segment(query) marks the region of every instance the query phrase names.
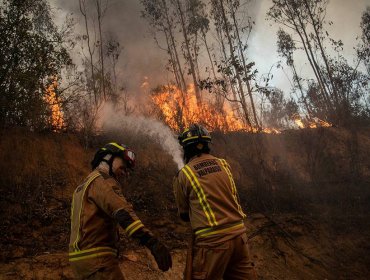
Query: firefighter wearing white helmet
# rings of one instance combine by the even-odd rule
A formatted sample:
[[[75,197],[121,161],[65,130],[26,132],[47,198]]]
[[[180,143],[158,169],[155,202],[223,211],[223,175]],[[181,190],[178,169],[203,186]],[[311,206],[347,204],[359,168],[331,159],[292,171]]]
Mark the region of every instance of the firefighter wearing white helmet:
[[[184,275],[184,279],[207,279],[211,280],[218,279],[256,279],[254,265],[250,258],[244,221],[246,216],[243,212],[229,164],[224,160],[211,155],[209,145],[211,141],[211,134],[201,125],[193,124],[179,135],[179,143],[183,148],[186,165],[179,171],[173,182],[174,193],[179,214],[182,220],[190,222],[193,233],[193,240],[189,251]]]
[[[119,267],[118,256],[119,239],[118,230],[118,224],[123,228],[128,236],[138,239],[141,244],[149,248],[161,270],[166,271],[172,266],[171,256],[168,250],[144,225],[135,213],[131,204],[127,202],[122,194],[119,179],[128,175],[130,169],[135,167],[135,153],[126,146],[112,142],[97,151],[91,163],[93,171],[87,177],[74,191],[71,210],[71,231],[69,249],[69,261],[77,279],[112,279],[119,280],[125,278]]]

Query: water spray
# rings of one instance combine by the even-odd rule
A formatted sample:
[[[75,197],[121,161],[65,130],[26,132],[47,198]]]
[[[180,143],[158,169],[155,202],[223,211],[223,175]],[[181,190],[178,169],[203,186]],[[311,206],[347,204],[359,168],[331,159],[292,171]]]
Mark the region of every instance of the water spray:
[[[102,121],[105,128],[112,129],[116,129],[128,131],[134,135],[141,136],[139,135],[144,135],[148,136],[153,139],[160,144],[164,151],[171,155],[174,162],[176,163],[178,170],[180,170],[184,165],[181,148],[174,134],[169,127],[159,121],[141,116],[128,116],[115,112],[114,111],[111,106],[105,106],[105,108],[103,111],[103,116]]]

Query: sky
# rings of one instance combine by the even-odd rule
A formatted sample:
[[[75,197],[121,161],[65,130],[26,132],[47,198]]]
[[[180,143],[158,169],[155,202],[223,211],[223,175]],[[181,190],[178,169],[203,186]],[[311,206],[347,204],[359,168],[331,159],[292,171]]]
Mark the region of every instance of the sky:
[[[157,46],[146,22],[141,16],[142,7],[139,0],[109,0],[107,12],[103,22],[105,33],[115,37],[120,43],[124,47],[118,63],[118,73],[121,81],[132,95],[139,100],[146,95],[148,90],[171,79],[171,74],[164,69],[168,59],[166,53]],[[257,69],[260,74],[267,73],[273,64],[280,60],[277,54],[276,39],[276,33],[279,27],[272,22],[266,20],[266,12],[273,2],[270,0],[253,0],[249,13],[255,20],[256,24],[249,42],[249,49],[248,53],[251,61],[255,61]],[[353,48],[356,44],[355,38],[360,34],[360,22],[362,13],[370,4],[370,0],[329,0],[327,11],[327,20],[332,20],[334,25],[327,28],[331,36],[335,39],[342,39],[344,46],[344,54],[351,61],[355,52]],[[67,14],[72,14],[76,21],[75,32],[83,32],[83,23],[78,6],[78,1],[49,0],[54,9],[55,19],[59,25]],[[271,85],[281,88],[287,93],[290,89],[288,70],[285,75],[281,69],[273,70],[274,78]],[[295,57],[301,75],[312,75],[304,57],[301,53]],[[149,84],[144,90],[141,86],[145,80]],[[78,63],[77,54],[74,61]]]
[[[344,44],[344,55],[349,61],[353,60],[355,53],[353,47],[357,44],[355,39],[361,32],[360,27],[361,15],[370,4],[370,0],[330,0],[327,9],[327,14],[326,19],[334,22],[333,26],[327,26],[327,29],[332,38],[336,40],[341,39]],[[266,20],[266,13],[272,1],[268,0],[261,0],[259,8],[256,17],[256,27],[252,37],[250,49],[251,59],[255,61],[256,65],[260,66],[259,73],[267,73],[273,63],[280,60],[277,54],[277,47],[276,43],[277,39],[276,33],[279,28],[277,25],[271,26],[272,22]],[[289,91],[290,86],[285,74],[280,69],[274,72],[274,78],[273,82],[275,86],[283,89]],[[312,76],[311,70],[307,63],[306,58],[302,52],[294,58],[298,63],[298,69],[303,73]]]

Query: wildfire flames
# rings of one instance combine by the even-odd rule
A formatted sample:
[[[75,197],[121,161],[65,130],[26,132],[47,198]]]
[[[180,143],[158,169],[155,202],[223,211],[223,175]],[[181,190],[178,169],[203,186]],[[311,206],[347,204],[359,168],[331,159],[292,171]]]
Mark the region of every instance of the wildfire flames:
[[[228,103],[224,103],[221,108],[206,100],[200,103],[197,100],[194,85],[190,84],[188,87],[186,92],[183,92],[174,85],[163,86],[154,91],[152,95],[152,100],[159,109],[165,123],[174,130],[177,131],[181,130],[180,124],[186,127],[193,123],[204,123],[208,129],[212,131],[216,130],[227,131],[238,131],[257,132],[262,131],[255,127],[251,127],[244,123],[231,108]],[[312,121],[302,120],[299,115],[296,115],[292,118],[299,128],[316,128],[320,126],[325,127],[331,126],[330,124],[315,117]],[[278,134],[282,132],[277,129],[272,128],[263,128],[262,133],[269,133]]]
[[[52,82],[46,89],[45,95],[44,98],[47,103],[48,104],[51,111],[50,123],[54,131],[58,131],[62,130],[65,126],[63,113],[61,109],[60,102],[60,100],[56,94],[55,91],[58,85],[58,82],[56,77],[55,77]]]
[[[326,127],[330,127],[333,125],[320,119],[316,117],[312,118],[312,120],[303,120],[299,115],[295,115],[294,114],[293,119],[296,125],[300,128],[311,128]]]
[[[153,102],[157,105],[161,112],[165,122],[174,130],[179,131],[180,129],[180,124],[187,126],[193,123],[201,122],[207,125],[210,130],[218,129],[224,131],[233,131],[246,130],[246,127],[241,120],[237,118],[232,110],[225,105],[218,109],[213,105],[207,102],[202,102],[201,106],[198,105],[195,93],[194,85],[190,85],[185,93],[182,93],[175,85],[169,85],[161,88],[159,92],[154,93],[152,96]]]

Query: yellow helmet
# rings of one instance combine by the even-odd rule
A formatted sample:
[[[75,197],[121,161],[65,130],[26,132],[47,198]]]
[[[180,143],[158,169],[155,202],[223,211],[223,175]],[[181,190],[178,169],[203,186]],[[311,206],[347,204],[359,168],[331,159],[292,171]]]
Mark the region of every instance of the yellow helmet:
[[[128,167],[132,169],[135,167],[135,153],[129,148],[123,144],[119,144],[115,142],[112,142],[107,144],[103,147],[99,149],[96,153],[92,162],[91,163],[93,169],[96,168],[103,159],[107,154],[112,154],[113,156],[111,159],[112,162],[113,158],[117,156],[120,157],[128,163]],[[111,162],[108,162],[109,165],[111,165]]]
[[[180,145],[185,148],[186,147],[193,144],[204,143],[210,143],[211,141],[211,136],[207,129],[200,125],[196,124],[192,124],[179,135],[178,138]]]

